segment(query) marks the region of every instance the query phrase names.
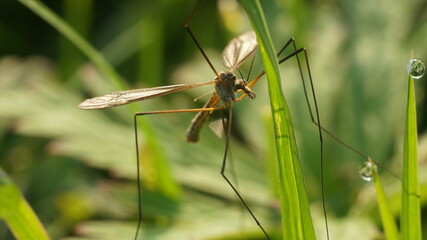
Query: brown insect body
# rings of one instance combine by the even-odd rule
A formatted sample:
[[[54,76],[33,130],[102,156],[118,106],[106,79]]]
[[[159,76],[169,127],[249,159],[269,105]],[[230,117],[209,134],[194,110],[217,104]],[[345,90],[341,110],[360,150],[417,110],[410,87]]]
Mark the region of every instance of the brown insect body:
[[[256,94],[248,87],[243,79],[238,79],[233,72],[258,49],[255,33],[253,31],[249,31],[231,40],[225,48],[223,52],[223,65],[228,68],[228,71],[223,71],[218,74],[214,81],[194,84],[181,84],[148,88],[119,91],[88,99],[82,102],[78,107],[82,109],[98,109],[114,107],[148,99],[162,96],[204,85],[213,84],[215,89],[210,98],[203,108],[214,108],[221,100],[226,107],[231,107],[232,103],[236,101],[236,91],[244,91],[252,100]],[[202,127],[212,111],[200,111],[193,119],[187,131],[186,136],[188,142],[197,142],[199,138],[199,134]],[[169,112],[180,112],[173,110]]]
[[[219,73],[220,79],[216,77],[214,85],[215,87],[215,91],[211,96],[207,103],[202,108],[207,108],[214,107],[218,104],[220,100],[229,107],[236,99],[235,92],[239,90],[244,91],[251,99],[255,98],[255,93],[250,88],[246,86],[246,82],[242,79],[237,79],[233,72],[258,49],[255,33],[253,31],[249,31],[231,40],[222,53],[223,59],[223,65],[227,67],[230,71],[223,71]],[[199,138],[199,134],[201,129],[211,112],[205,111],[198,113],[193,119],[187,130],[186,135],[188,142],[197,142]]]
[[[231,72],[227,71],[223,71],[219,73],[219,75],[221,79],[216,78],[214,84],[215,88],[215,92],[219,97],[222,102],[229,107],[233,104],[231,103],[236,100],[236,93],[235,95],[236,87],[236,79],[237,81],[236,75]]]

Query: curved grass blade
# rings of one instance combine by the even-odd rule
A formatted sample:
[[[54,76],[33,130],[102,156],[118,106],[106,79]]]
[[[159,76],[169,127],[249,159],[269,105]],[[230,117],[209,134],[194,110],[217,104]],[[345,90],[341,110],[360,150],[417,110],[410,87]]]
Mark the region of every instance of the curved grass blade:
[[[79,49],[95,64],[102,74],[110,80],[113,85],[116,89],[122,89],[127,88],[120,76],[111,66],[101,53],[99,52],[93,47],[79,34],[66,22],[53,12],[49,8],[39,1],[35,0],[17,0],[20,2],[31,10],[47,22],[71,42]]]
[[[45,229],[27,202],[23,197],[19,190],[8,177],[4,171],[0,167],[0,219],[4,220],[16,239],[27,239],[48,240],[50,239]]]
[[[283,239],[315,239],[315,235],[306,191],[305,187],[296,143],[289,109],[281,89],[280,77],[277,58],[272,43],[266,24],[265,18],[261,8],[260,2],[255,0],[244,0],[239,1],[245,10],[256,33],[265,70],[268,82],[268,88],[275,135],[275,140],[279,172],[281,211]]]
[[[378,174],[377,169],[376,167],[373,167],[373,174],[376,191],[377,200],[383,226],[385,235],[386,235],[386,239],[391,240],[398,240],[399,238],[399,234],[398,230],[397,225],[394,219],[393,214],[390,208],[388,199],[386,198],[385,193]]]
[[[402,180],[402,198],[401,221],[401,239],[421,240],[421,218],[420,195],[420,189],[418,179],[417,143],[416,103],[415,99],[414,80],[411,76],[408,76],[408,85],[407,104],[405,125],[404,148]]]

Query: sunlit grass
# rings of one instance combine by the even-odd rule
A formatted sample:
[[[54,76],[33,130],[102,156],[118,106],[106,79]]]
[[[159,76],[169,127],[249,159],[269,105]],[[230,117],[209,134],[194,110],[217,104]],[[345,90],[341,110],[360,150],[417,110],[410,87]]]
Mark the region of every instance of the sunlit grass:
[[[0,219],[5,221],[10,231],[12,232],[16,239],[31,239],[46,240],[50,239],[46,231],[35,213],[20,192],[19,188],[9,179],[5,172],[0,167]]]
[[[406,113],[403,158],[402,181],[402,198],[401,221],[401,239],[421,240],[421,214],[420,195],[419,176],[418,172],[417,147],[418,142],[417,125],[416,102],[415,94],[414,79],[410,76],[408,76]]]
[[[259,1],[241,1],[242,5],[245,9],[256,33],[267,78],[270,98],[271,112],[273,117],[276,151],[278,163],[279,179],[279,193],[281,204],[281,212],[283,239],[315,239],[315,235],[308,202],[300,161],[290,114],[285,98],[281,90],[281,79],[275,50],[274,50],[265,19],[264,14]]]

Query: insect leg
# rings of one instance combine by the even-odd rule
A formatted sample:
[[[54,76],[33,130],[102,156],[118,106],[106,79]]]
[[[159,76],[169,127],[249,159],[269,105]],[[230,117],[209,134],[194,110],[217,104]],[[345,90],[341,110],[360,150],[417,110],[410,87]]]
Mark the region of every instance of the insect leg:
[[[223,106],[207,108],[185,109],[165,110],[155,111],[143,112],[139,112],[134,114],[134,128],[136,148],[137,173],[137,177],[138,199],[138,220],[137,229],[135,235],[134,240],[137,240],[139,232],[142,222],[142,213],[141,196],[142,192],[141,187],[141,174],[139,160],[139,156],[140,156],[139,152],[137,121],[138,116],[150,115],[159,114],[173,113],[194,112],[210,112],[226,108],[226,105],[221,105]]]
[[[322,129],[320,120],[320,116],[313,82],[306,49],[302,48],[297,50],[295,41],[292,37],[290,40],[292,43],[297,61],[300,74],[302,82],[307,105],[309,109],[310,115],[312,122],[316,124],[318,128],[320,145],[320,167],[321,189],[322,203],[325,226],[327,239],[329,239],[329,230],[327,214],[326,207],[325,198],[324,175],[324,170],[323,147],[323,140]],[[304,75],[303,75],[300,61],[298,55],[302,50],[305,55],[305,61],[307,68],[309,79],[311,91],[313,97],[315,113],[315,118],[312,112],[304,79]],[[283,61],[279,61],[280,64]]]
[[[205,0],[199,0],[195,7],[192,11],[190,15],[184,24],[184,27],[192,39],[210,67],[218,79],[222,79],[221,78],[213,65],[204,51],[194,35],[191,30],[189,26],[189,24],[193,17],[195,13],[200,6],[203,2]]]
[[[249,207],[245,200],[243,198],[240,194],[237,189],[228,178],[225,174],[225,169],[227,160],[227,156],[229,147],[231,130],[232,120],[232,109],[230,105],[229,110],[229,117],[226,132],[226,139],[224,155],[220,173],[221,173],[222,176],[233,190],[245,207],[257,224],[262,231],[269,240],[271,239],[256,217]]]
[[[315,119],[311,109],[312,109],[309,101],[304,78],[302,72],[300,61],[298,55],[299,53],[304,52],[306,57],[307,55],[305,48],[297,49],[296,47],[295,40],[291,37],[286,43],[278,52],[277,56],[280,56],[292,43],[293,49],[294,47],[294,52],[285,57],[279,61],[279,64],[289,59],[290,58],[295,56],[297,60],[303,86],[305,96],[309,110],[311,119],[317,126],[319,131],[320,153],[320,169],[321,173],[320,174],[322,190],[321,190],[323,210],[324,215],[326,232],[327,236],[327,239],[329,239],[329,231],[325,200],[324,180],[323,161],[323,140],[322,129],[320,122],[320,115],[318,109],[315,93],[308,62],[308,58],[306,58],[306,62],[309,73],[310,84],[312,92],[314,102],[316,119]],[[256,83],[265,73],[263,70],[260,74],[247,84],[247,86],[251,87],[256,84]],[[241,101],[246,94],[241,95],[236,101]]]
[[[398,179],[400,179],[397,175],[391,172],[384,167],[380,164],[372,159],[366,154],[356,149],[344,141],[337,137],[328,130],[321,125],[319,111],[311,73],[307,50],[305,48],[301,48],[297,49],[295,41],[292,37],[291,40],[294,52],[279,61],[281,63],[294,56],[295,56],[297,61],[306,101],[311,120],[317,127],[319,131],[320,147],[320,171],[322,199],[323,211],[324,215],[327,238],[329,240],[329,231],[325,200],[324,175],[323,147],[323,139],[322,132],[326,133],[329,136],[334,140],[342,145],[351,151],[364,158],[368,161],[371,161],[382,167],[392,175]],[[310,90],[307,89],[306,81],[303,74],[300,59],[298,55],[302,53],[305,60],[304,63],[307,69]],[[310,91],[313,99],[314,107],[314,112],[308,96],[308,91]]]

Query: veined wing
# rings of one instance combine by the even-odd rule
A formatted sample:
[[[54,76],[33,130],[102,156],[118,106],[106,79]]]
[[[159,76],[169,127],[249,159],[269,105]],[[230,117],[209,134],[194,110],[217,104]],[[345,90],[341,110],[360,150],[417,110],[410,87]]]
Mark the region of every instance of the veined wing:
[[[100,96],[88,99],[84,101],[77,106],[81,109],[89,109],[87,110],[96,109],[108,108],[112,107],[119,106],[134,102],[157,97],[188,89],[196,87],[213,83],[213,81],[208,82],[195,84],[181,84],[148,88],[137,89],[120,91],[113,92]]]
[[[258,49],[258,44],[256,38],[255,31],[249,31],[237,37],[230,41],[230,42],[225,48],[223,52],[223,64],[231,70],[229,71],[233,71],[236,69],[249,57]]]

